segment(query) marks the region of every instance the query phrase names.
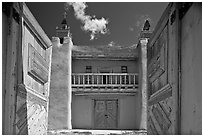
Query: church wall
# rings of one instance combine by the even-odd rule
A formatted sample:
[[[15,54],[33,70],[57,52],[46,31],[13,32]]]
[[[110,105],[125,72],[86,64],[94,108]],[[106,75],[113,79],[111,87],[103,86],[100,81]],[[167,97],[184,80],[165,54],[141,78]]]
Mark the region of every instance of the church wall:
[[[136,96],[125,96],[120,98],[119,101],[119,121],[118,128],[121,129],[139,129],[140,121],[140,116],[141,112],[140,105],[139,105],[141,100],[140,99],[137,93]]]
[[[87,96],[73,96],[72,101],[72,127],[78,129],[91,129],[92,127],[92,119],[93,116],[92,112],[93,114],[92,102],[91,98],[87,98]]]
[[[138,95],[137,93],[135,96],[126,96],[108,95],[110,100],[111,98],[115,99],[118,99],[118,125],[117,129],[139,129],[140,121],[140,116],[141,112],[140,105],[139,105],[141,100],[140,99]],[[93,99],[104,98],[103,96],[76,96],[74,95],[72,99],[72,125],[73,129],[93,129],[94,127],[94,103]]]
[[[121,73],[121,66],[127,66],[128,72],[129,73],[137,73],[138,71],[138,64],[136,60],[127,60],[129,61],[123,60],[85,60],[73,59],[72,64],[72,73],[85,73],[86,67],[87,66],[92,66],[92,72],[97,73],[95,72],[100,72],[100,70],[102,70],[106,71],[106,70],[110,72],[117,73]]]

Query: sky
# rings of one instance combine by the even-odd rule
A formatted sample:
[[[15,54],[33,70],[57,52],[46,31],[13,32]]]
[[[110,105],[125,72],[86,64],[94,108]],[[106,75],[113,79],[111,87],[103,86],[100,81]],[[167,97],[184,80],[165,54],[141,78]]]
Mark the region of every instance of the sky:
[[[145,19],[148,19],[150,22],[150,30],[153,30],[159,20],[161,16],[168,4],[169,3],[163,2],[98,2],[76,3],[54,2],[25,2],[34,16],[38,22],[50,39],[54,36],[56,36],[56,27],[61,25],[65,10],[67,14],[67,21],[71,31],[72,35],[72,40],[75,45],[96,45],[123,46],[132,46],[137,45],[140,32],[143,27]]]

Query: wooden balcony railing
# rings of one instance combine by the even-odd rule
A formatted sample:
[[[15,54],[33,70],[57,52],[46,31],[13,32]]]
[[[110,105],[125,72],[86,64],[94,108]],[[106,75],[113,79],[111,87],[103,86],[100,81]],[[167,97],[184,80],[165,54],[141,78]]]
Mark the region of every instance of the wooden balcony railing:
[[[94,87],[98,88],[103,87],[120,87],[137,88],[138,86],[138,74],[136,73],[72,73],[72,88],[87,87]]]

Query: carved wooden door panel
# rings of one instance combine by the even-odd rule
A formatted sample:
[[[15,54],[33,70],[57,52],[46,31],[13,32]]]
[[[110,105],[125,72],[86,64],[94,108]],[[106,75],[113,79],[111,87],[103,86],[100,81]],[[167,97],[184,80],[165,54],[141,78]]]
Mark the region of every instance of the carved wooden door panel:
[[[39,36],[33,32],[35,32],[31,26],[25,20],[22,27],[22,65],[22,74],[21,81],[18,85],[16,113],[16,134],[47,134],[48,122],[48,116],[49,90],[50,80],[51,62],[51,58],[52,48],[43,41]]]
[[[93,128],[100,129],[116,129],[117,127],[117,100],[95,100],[94,111],[94,119],[95,127]]]
[[[148,134],[178,134],[178,113],[179,115],[178,109],[179,105],[178,90],[178,60],[178,51],[177,40],[178,36],[176,35],[177,27],[177,21],[176,14],[175,5],[169,5],[156,27],[152,38],[150,38],[147,49],[148,58],[147,67],[148,89],[148,103],[147,112],[148,116],[147,121],[147,126]]]
[[[105,129],[105,118],[106,120],[105,114],[106,110],[105,101],[101,101],[97,100],[96,102],[95,100],[95,109],[94,107],[95,111],[95,120],[94,118],[95,124],[95,128],[98,129]]]
[[[107,124],[106,122],[106,128],[109,129],[115,129],[117,126],[117,100],[107,100],[106,103],[106,119],[107,121],[106,120]]]

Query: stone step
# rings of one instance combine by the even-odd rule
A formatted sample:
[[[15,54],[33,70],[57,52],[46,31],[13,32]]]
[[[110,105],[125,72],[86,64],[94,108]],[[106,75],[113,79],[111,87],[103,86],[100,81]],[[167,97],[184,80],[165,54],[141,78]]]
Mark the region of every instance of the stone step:
[[[71,130],[52,130],[48,131],[48,135],[147,135],[147,131],[145,130],[94,130],[78,129],[73,129]]]

